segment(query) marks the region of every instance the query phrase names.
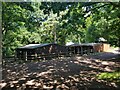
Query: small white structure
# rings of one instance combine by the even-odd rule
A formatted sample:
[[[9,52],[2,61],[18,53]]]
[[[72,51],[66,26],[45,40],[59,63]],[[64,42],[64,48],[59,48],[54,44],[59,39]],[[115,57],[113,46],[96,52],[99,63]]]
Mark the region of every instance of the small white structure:
[[[101,37],[97,40],[100,42],[106,42],[107,40],[102,37]]]
[[[66,45],[67,46],[74,44],[76,43],[71,42],[67,42]]]

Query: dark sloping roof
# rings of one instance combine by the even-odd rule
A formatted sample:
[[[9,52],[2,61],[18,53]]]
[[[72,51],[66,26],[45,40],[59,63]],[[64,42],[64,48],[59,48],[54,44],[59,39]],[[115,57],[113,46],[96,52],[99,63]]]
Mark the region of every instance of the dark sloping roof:
[[[54,43],[47,43],[45,44],[30,44],[20,47],[16,48],[19,49],[34,49],[39,47],[43,47],[48,45],[52,45]]]
[[[101,43],[84,43],[82,44],[79,45],[90,46],[99,45]]]
[[[76,44],[66,45],[69,46],[92,46],[100,44],[101,43],[83,43],[81,44]]]

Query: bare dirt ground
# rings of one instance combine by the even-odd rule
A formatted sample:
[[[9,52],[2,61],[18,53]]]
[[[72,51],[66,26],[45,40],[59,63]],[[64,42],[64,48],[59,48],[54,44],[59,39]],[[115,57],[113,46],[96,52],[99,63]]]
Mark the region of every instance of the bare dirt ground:
[[[98,89],[102,88],[106,88],[108,90],[112,90],[116,89],[120,90],[120,83],[109,82],[104,80],[98,80],[96,77],[96,75],[102,72],[109,72],[118,71],[120,68],[120,61],[119,56],[120,56],[119,52],[115,51],[111,51],[98,54],[94,55],[86,56],[76,56],[52,59],[53,60],[46,60],[27,62],[21,63],[15,62],[7,63],[3,65],[3,79],[0,84],[0,86],[2,89],[3,90],[86,90],[92,88]]]

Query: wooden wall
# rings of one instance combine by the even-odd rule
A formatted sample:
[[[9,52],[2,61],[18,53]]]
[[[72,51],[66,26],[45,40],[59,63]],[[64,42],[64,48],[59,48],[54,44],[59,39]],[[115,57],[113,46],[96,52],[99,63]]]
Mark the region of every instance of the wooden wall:
[[[24,48],[20,49],[17,49],[16,52],[16,57],[17,59],[26,60],[27,61],[28,60],[41,59],[51,57],[51,58],[56,57],[58,57],[62,55],[66,55],[68,52],[68,50],[66,46],[62,46],[57,44],[49,44],[41,47],[39,47],[32,49],[22,49]]]

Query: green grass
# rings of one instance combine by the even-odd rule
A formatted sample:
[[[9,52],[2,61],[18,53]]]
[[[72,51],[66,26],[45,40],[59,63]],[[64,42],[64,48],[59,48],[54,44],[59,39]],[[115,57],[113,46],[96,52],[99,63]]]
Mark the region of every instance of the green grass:
[[[110,81],[120,82],[120,72],[109,72],[111,73],[107,72],[103,72],[105,73],[101,73],[97,75],[97,78],[100,79]]]

